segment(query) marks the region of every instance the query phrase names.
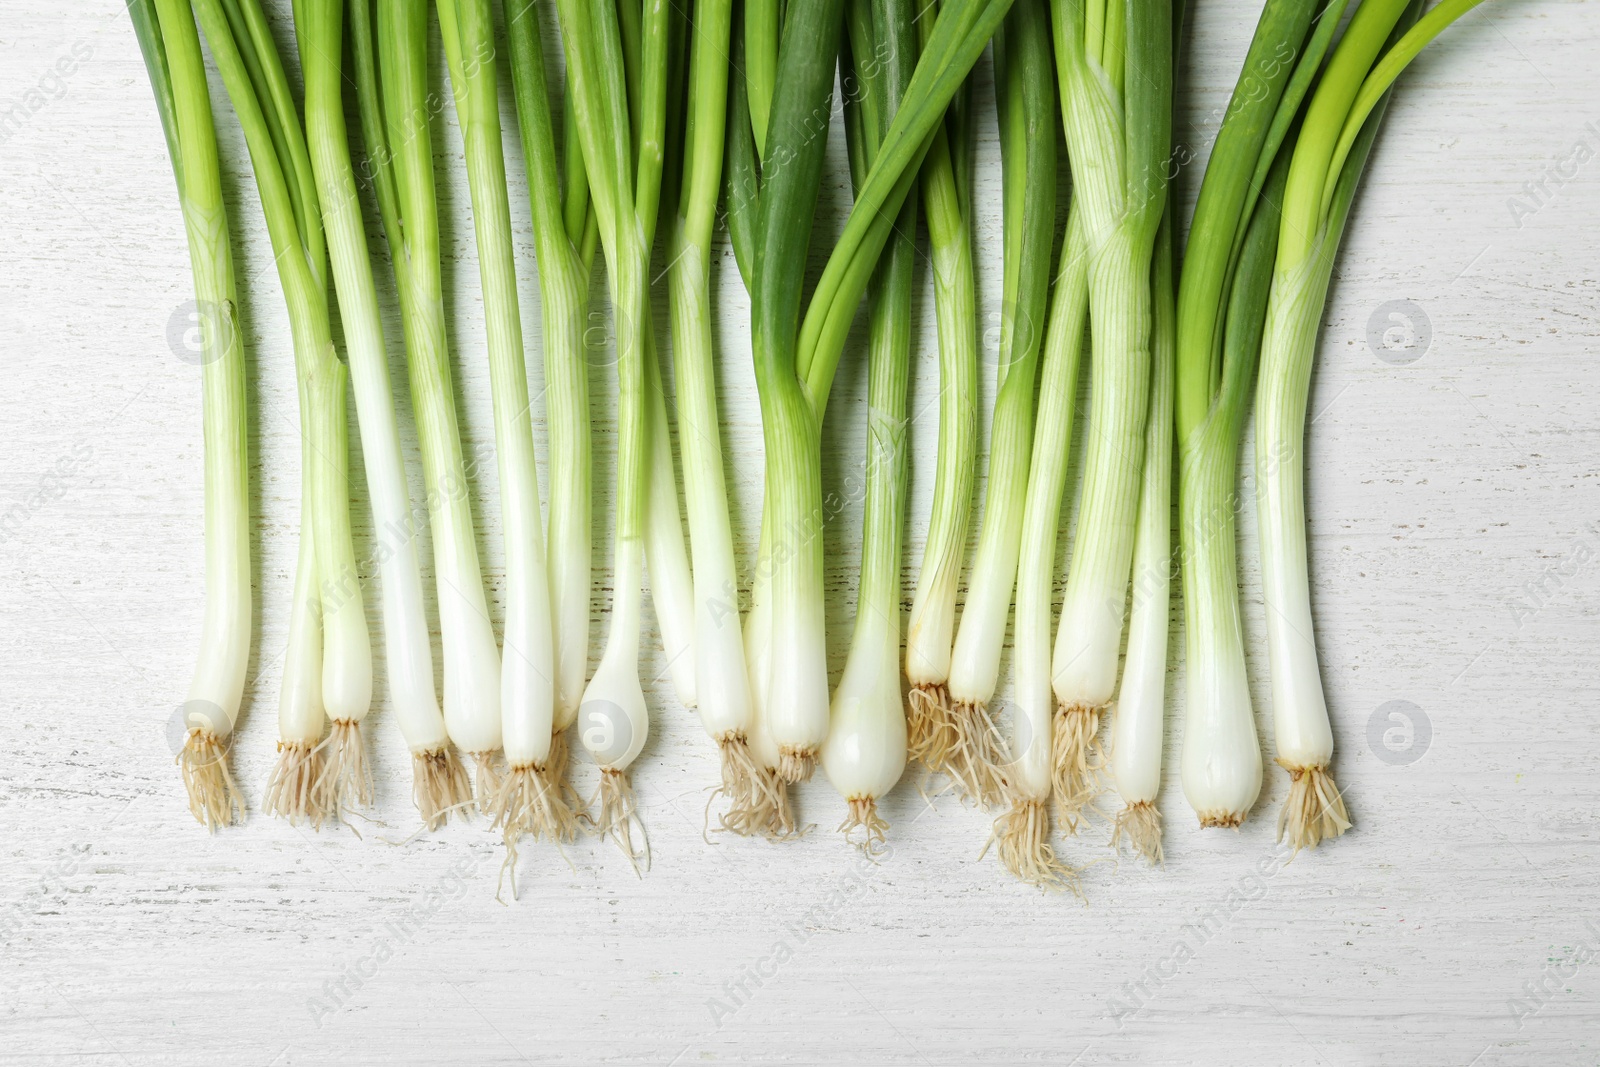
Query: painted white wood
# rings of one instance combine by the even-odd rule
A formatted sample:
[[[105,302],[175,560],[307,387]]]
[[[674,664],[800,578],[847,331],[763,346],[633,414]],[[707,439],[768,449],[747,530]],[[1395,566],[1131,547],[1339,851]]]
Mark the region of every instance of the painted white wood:
[[[199,371],[178,356],[190,276],[163,142],[122,5],[7,0],[0,28],[0,346],[9,386],[0,393],[0,1013],[0,1060],[8,1064],[860,1063],[1577,1064],[1600,1056],[1597,613],[1600,609],[1600,259],[1600,3],[1493,0],[1449,32],[1402,81],[1339,263],[1312,399],[1310,510],[1314,597],[1352,834],[1284,867],[1271,835],[1287,781],[1275,767],[1254,816],[1239,834],[1196,829],[1174,773],[1182,703],[1174,629],[1164,871],[1110,863],[1098,833],[1062,846],[1086,871],[1088,908],[1023,888],[980,852],[989,822],[947,798],[929,808],[909,777],[886,803],[894,852],[868,865],[833,833],[844,807],[822,779],[798,791],[812,834],[788,845],[701,838],[716,757],[693,715],[675,704],[652,650],[653,736],[635,771],[656,862],[642,882],[608,844],[525,848],[519,903],[495,901],[499,848],[482,823],[415,838],[407,759],[381,690],[368,732],[379,778],[374,821],[314,835],[253,813],[247,826],[209,838],[187,816],[164,728],[188,681],[202,601]],[[298,522],[297,418],[286,323],[238,133],[221,107],[252,368],[258,635],[234,770],[257,805],[273,758],[274,714]],[[469,448],[493,442],[463,163],[453,131],[440,137],[451,323]],[[1201,0],[1194,14],[1179,122],[1190,199],[1258,5]],[[743,565],[750,564],[759,502],[759,422],[746,349],[747,302],[727,254],[717,268],[726,416]],[[930,500],[937,382],[926,294],[913,394],[915,470],[908,558],[918,560]],[[865,386],[856,336],[831,407],[826,474],[841,487],[859,461]],[[999,323],[998,156],[985,128],[976,190],[984,315]],[[860,508],[827,527],[835,669],[845,653]],[[1367,344],[1375,313],[1397,300],[1429,330],[1427,350],[1405,366],[1380,359]],[[1264,741],[1270,745],[1253,518],[1247,503],[1241,532],[1249,651]],[[519,152],[510,153],[528,338],[537,338],[538,305]],[[492,462],[473,496],[494,597],[504,578]],[[836,233],[849,198],[840,155],[827,177],[819,233]],[[597,357],[598,484],[610,481],[611,409]],[[361,545],[373,539],[359,473],[354,514]]]

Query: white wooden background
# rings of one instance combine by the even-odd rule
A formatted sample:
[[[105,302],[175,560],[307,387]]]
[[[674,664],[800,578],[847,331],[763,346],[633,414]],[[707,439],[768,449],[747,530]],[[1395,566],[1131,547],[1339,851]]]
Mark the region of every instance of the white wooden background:
[[[209,837],[187,815],[165,728],[188,683],[202,602],[199,370],[183,358],[181,310],[193,294],[168,162],[134,39],[119,3],[4,0],[1,10],[0,187],[0,346],[9,383],[0,396],[0,1064],[905,1063],[1594,1064],[1600,1055],[1600,786],[1600,564],[1600,259],[1600,4],[1578,0],[1492,0],[1449,32],[1404,79],[1359,200],[1332,294],[1312,401],[1310,508],[1315,603],[1352,834],[1285,866],[1271,836],[1286,777],[1276,768],[1242,833],[1197,830],[1174,767],[1184,702],[1173,634],[1164,870],[1110,863],[1100,833],[1063,846],[1087,870],[1088,907],[1018,885],[980,851],[989,821],[947,798],[929,809],[908,779],[886,803],[894,851],[867,865],[832,832],[843,806],[822,777],[798,793],[814,834],[784,845],[700,837],[715,753],[694,717],[654,684],[652,737],[635,771],[656,862],[642,881],[609,844],[527,849],[519,903],[495,901],[499,847],[481,822],[414,839],[408,760],[381,693],[370,724],[380,795],[372,825],[314,834],[253,813],[247,826]],[[258,625],[234,768],[255,806],[270,768],[298,509],[297,419],[285,318],[238,132],[220,105],[250,348]],[[451,320],[469,448],[492,443],[477,277],[458,140],[439,134]],[[1199,0],[1178,122],[1190,200],[1259,5]],[[726,411],[744,566],[751,560],[759,499],[759,421],[744,339],[747,303],[728,255],[717,265]],[[913,392],[915,468],[908,558],[918,560],[931,490],[936,386],[931,306],[925,294]],[[830,412],[828,477],[841,480],[860,454],[864,387],[858,334]],[[977,194],[985,326],[999,324],[998,155],[985,128]],[[860,515],[852,510],[827,529],[836,670],[843,658]],[[1252,512],[1241,530],[1249,648],[1264,744],[1270,746]],[[538,305],[519,149],[510,152],[527,335],[536,340]],[[503,581],[493,464],[474,496],[493,594]],[[611,417],[597,358],[598,484],[610,480]],[[828,176],[820,232],[835,233],[849,197],[841,164]],[[359,477],[353,514],[364,544],[373,537]],[[409,412],[395,343],[397,401]]]

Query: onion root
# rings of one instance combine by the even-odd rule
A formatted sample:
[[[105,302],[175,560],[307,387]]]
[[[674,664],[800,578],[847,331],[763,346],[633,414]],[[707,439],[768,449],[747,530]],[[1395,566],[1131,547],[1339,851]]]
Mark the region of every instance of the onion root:
[[[717,741],[721,757],[721,784],[714,795],[726,796],[729,801],[728,810],[719,816],[720,829],[744,836],[759,834],[774,835],[775,824],[780,823],[787,809],[787,784],[759,765],[751,754],[745,736],[737,732],[730,732]]]
[[[280,742],[278,746],[279,758],[269,779],[263,804],[270,813],[284,818],[292,825],[304,819],[314,828],[318,828],[327,816],[322,780],[323,768],[319,744],[312,742]]]
[[[474,794],[478,811],[486,815],[493,815],[495,798],[499,795],[502,786],[502,775],[495,765],[495,752],[491,751],[469,753],[474,762]]]
[[[1290,792],[1280,813],[1278,824],[1278,841],[1283,841],[1286,835],[1295,853],[1304,848],[1314,848],[1323,840],[1338,837],[1351,827],[1345,806],[1330,770],[1326,765],[1314,767],[1295,767],[1278,760],[1291,774]]]
[[[209,830],[242,822],[245,812],[243,799],[228,769],[226,740],[212,731],[196,727],[189,730],[186,740],[176,759],[179,765],[188,796],[190,810],[196,820]]]
[[[1057,807],[1058,818],[1066,832],[1076,834],[1085,812],[1100,791],[1098,776],[1106,761],[1098,737],[1101,714],[1098,707],[1079,703],[1058,705],[1052,735],[1053,791]]]
[[[596,804],[598,813],[591,821],[596,835],[610,836],[629,860],[636,874],[643,877],[639,861],[644,860],[644,870],[650,867],[650,851],[648,837],[638,811],[637,798],[627,771],[603,767]],[[635,827],[641,842],[636,845],[634,839]]]
[[[1161,815],[1151,801],[1137,801],[1126,806],[1115,817],[1110,844],[1112,848],[1120,853],[1123,843],[1127,843],[1134,853],[1154,865],[1163,863]]]
[[[875,797],[850,797],[847,817],[838,829],[845,835],[847,841],[861,849],[862,853],[869,858],[874,858],[888,851],[887,836],[889,824],[878,811]],[[864,831],[864,836],[860,841],[851,840],[851,834],[859,829]]]
[[[957,701],[950,706],[948,723],[950,742],[938,770],[950,777],[964,796],[983,808],[997,807],[1005,798],[1005,782],[1006,744],[983,703]]]
[[[373,798],[373,778],[367,761],[359,722],[350,719],[332,720],[330,734],[319,747],[328,749],[317,785],[326,814],[337,820],[347,807],[371,805]]]
[[[922,762],[931,769],[942,765],[951,746],[953,728],[951,724],[948,689],[944,684],[919,683],[911,687],[908,695],[907,738],[908,758]]]
[[[1050,891],[1069,891],[1082,898],[1077,872],[1057,858],[1050,842],[1050,817],[1046,800],[1020,797],[1014,797],[1009,809],[995,820],[985,852],[991,844],[996,846],[999,860],[1015,877],[1028,884]]]
[[[779,765],[777,771],[778,775],[785,783],[794,784],[809,781],[814,773],[818,752],[815,746],[801,749],[790,746],[783,746],[780,751]]]
[[[459,759],[447,744],[437,749],[413,753],[413,800],[427,829],[436,830],[447,822],[451,814],[472,802],[471,782]]]

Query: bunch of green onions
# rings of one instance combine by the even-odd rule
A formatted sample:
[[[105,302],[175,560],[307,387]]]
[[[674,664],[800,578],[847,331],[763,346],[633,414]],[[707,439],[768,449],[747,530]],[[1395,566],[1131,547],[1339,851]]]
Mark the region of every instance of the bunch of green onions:
[[[1232,474],[1255,362],[1262,367],[1256,401],[1256,476],[1277,756],[1293,780],[1278,828],[1297,850],[1344,832],[1351,824],[1329,768],[1333,739],[1315,650],[1306,565],[1302,443],[1310,372],[1335,255],[1392,83],[1411,58],[1476,0],[1444,0],[1421,18],[1420,0],[1364,0],[1333,43],[1349,0],[1268,0],[1201,187],[1179,293],[1176,429],[1181,455],[1180,504],[1186,622],[1188,697],[1182,771],[1184,793],[1204,826],[1236,826],[1246,818],[1261,789],[1262,767],[1245,670],[1235,575]]]
[[[787,788],[822,767],[848,807],[841,831],[875,854],[888,840],[880,803],[915,757],[997,817],[990,841],[1011,873],[1043,888],[1077,888],[1077,875],[1052,846],[1051,823],[1075,834],[1108,784],[1121,798],[1110,841],[1158,863],[1175,454],[1187,669],[1182,787],[1202,826],[1239,826],[1258,799],[1264,774],[1244,658],[1235,543],[1237,453],[1251,401],[1277,760],[1292,777],[1278,832],[1298,851],[1351,826],[1330,768],[1334,747],[1309,608],[1302,450],[1310,370],[1339,242],[1393,82],[1423,47],[1478,0],[1298,0],[1267,0],[1210,158],[1186,243],[1171,208],[1173,80],[1184,4],[1155,0],[701,0],[689,15],[664,0],[555,0],[566,70],[559,137],[533,0],[505,0],[508,65],[534,221],[551,487],[543,519],[499,103],[499,51],[492,0],[435,0],[467,167],[486,325],[506,563],[504,643],[497,646],[478,558],[445,323],[428,82],[429,0],[294,0],[304,104],[300,112],[259,0],[129,0],[183,206],[203,342],[207,593],[201,658],[183,713],[181,764],[193,815],[213,829],[244,815],[225,752],[241,706],[251,630],[244,364],[226,213],[196,15],[243,130],[291,323],[302,426],[303,514],[267,809],[317,826],[373,799],[360,725],[372,701],[372,657],[350,519],[345,386],[352,387],[376,530],[387,684],[413,763],[413,797],[427,828],[472,805],[493,818],[513,873],[522,838],[570,842],[584,825],[615,840],[636,870],[650,858],[630,771],[650,731],[640,660],[646,576],[673,688],[719,749],[722,830],[781,838],[797,835]],[[750,339],[762,416],[766,492],[748,617],[743,620],[718,397],[711,272],[721,198],[752,311]],[[965,601],[958,608],[979,426],[967,77],[992,36],[1003,178],[1004,303],[985,499]],[[862,298],[867,302],[865,503],[855,619],[842,674],[830,692],[824,617],[822,444],[829,394]],[[444,671],[441,709],[375,282],[343,106],[350,83],[398,297],[434,552]],[[918,210],[929,228],[941,391],[934,503],[907,627],[902,625],[901,578]],[[594,519],[586,292],[596,252],[604,255],[616,346],[617,450],[611,605],[603,650],[589,671]],[[813,291],[804,289],[838,73],[854,203]],[[688,532],[686,548],[663,372],[651,315],[651,266],[661,209]],[[1052,636],[1052,598],[1086,332],[1090,396],[1082,483],[1060,614]],[[991,716],[1014,602],[1016,701],[1005,735]],[[571,726],[602,773],[587,806],[567,781]],[[1064,127],[1073,197],[1064,227],[1057,227],[1057,129]],[[1108,754],[1099,740],[1101,714],[1114,707]],[[475,758],[475,786],[451,746]]]

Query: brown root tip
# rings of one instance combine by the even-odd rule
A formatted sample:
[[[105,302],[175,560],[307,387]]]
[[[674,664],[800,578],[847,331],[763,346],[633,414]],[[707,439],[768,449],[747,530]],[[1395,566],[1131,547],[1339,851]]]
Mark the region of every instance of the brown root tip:
[[[944,684],[919,684],[912,687],[908,695],[907,734],[908,757],[934,769],[943,765],[954,739],[950,716],[949,693]]]
[[[552,732],[551,744],[545,767],[546,778],[558,789],[562,800],[575,814],[584,811],[584,803],[583,799],[571,782],[569,775],[570,765],[570,750],[565,730],[557,729]]]
[[[600,836],[610,836],[629,860],[636,874],[642,877],[640,860],[644,860],[644,870],[649,868],[651,859],[648,837],[638,811],[637,798],[627,771],[603,767],[596,804],[598,815],[592,820],[595,833]],[[634,834],[636,829],[641,840],[641,844],[635,845]]]
[[[506,852],[502,867],[502,877],[509,872],[512,882],[512,898],[516,898],[515,872],[518,856],[518,842],[525,835],[559,844],[575,840],[578,833],[577,817],[564,800],[558,785],[550,780],[548,760],[545,769],[531,764],[514,765],[500,780],[500,789],[492,803],[493,828],[501,830]]]
[[[1199,823],[1202,828],[1238,829],[1247,816],[1247,812],[1203,812],[1198,814]]]
[[[1053,892],[1069,891],[1081,898],[1082,893],[1077,872],[1057,858],[1050,843],[1050,822],[1047,801],[1016,797],[1007,811],[996,819],[991,832],[990,843],[995,845],[1001,862],[1015,877],[1028,884]]]
[[[187,793],[191,813],[201,825],[212,831],[219,827],[243,822],[245,812],[244,802],[227,766],[227,741],[212,731],[199,728],[191,728],[175,762],[179,765]]]
[[[809,781],[814,773],[817,757],[817,749],[813,747],[800,749],[785,745],[780,751],[780,760],[777,772],[779,777],[786,783],[793,784]]]
[[[317,785],[324,809],[329,817],[339,819],[347,808],[370,805],[373,800],[373,783],[371,771],[367,762],[359,723],[354,720],[333,720],[329,736],[318,746],[327,750]]]
[[[721,758],[721,784],[713,794],[712,803],[718,796],[727,797],[729,804],[727,810],[718,817],[719,829],[743,836],[773,833],[775,823],[780,822],[788,805],[786,784],[760,766],[751,755],[746,738],[742,733],[731,732],[718,741]],[[708,803],[707,814],[708,821],[710,808]]]
[[[278,746],[279,758],[269,779],[263,805],[269,813],[285,818],[292,825],[304,820],[317,829],[328,815],[324,802],[325,795],[321,787],[323,768],[319,745],[313,742],[280,742]]]
[[[875,797],[853,797],[848,800],[848,816],[839,828],[848,842],[858,847],[869,858],[875,858],[888,851],[887,834],[889,824],[878,811]],[[857,829],[864,830],[864,837],[858,841],[852,840],[850,835]]]
[[[1110,844],[1119,854],[1124,842],[1137,854],[1156,866],[1163,862],[1161,816],[1154,804],[1148,801],[1139,801],[1124,807],[1115,818]]]
[[[502,789],[502,774],[495,765],[495,751],[490,751],[468,753],[474,762],[474,785],[473,790],[478,811],[482,814],[493,815],[495,799]]]
[[[413,801],[418,810],[425,828],[435,831],[447,822],[452,812],[459,811],[472,802],[472,786],[464,768],[452,749],[446,745],[438,749],[413,754]]]
[[[782,779],[774,769],[762,768],[760,774],[764,782],[764,788],[770,793],[772,804],[763,834],[772,840],[787,840],[803,836],[804,832],[799,826],[795,817],[789,790],[789,783]]]
[[[1295,853],[1304,848],[1314,848],[1323,840],[1338,837],[1351,827],[1345,806],[1330,770],[1326,767],[1286,767],[1291,775],[1290,792],[1280,813],[1278,824],[1278,841],[1283,841],[1286,836]]]
[[[1100,792],[1099,773],[1105,764],[1104,753],[1099,741],[1100,708],[1083,704],[1062,704],[1057,706],[1052,733],[1052,788],[1057,808],[1057,816],[1066,832],[1076,834],[1086,811]]]
[[[995,808],[1004,801],[1006,790],[1004,767],[1008,760],[1006,744],[983,703],[956,702],[949,707],[948,725],[950,741],[943,754],[943,763],[933,768],[949,777],[963,797],[984,808]]]

